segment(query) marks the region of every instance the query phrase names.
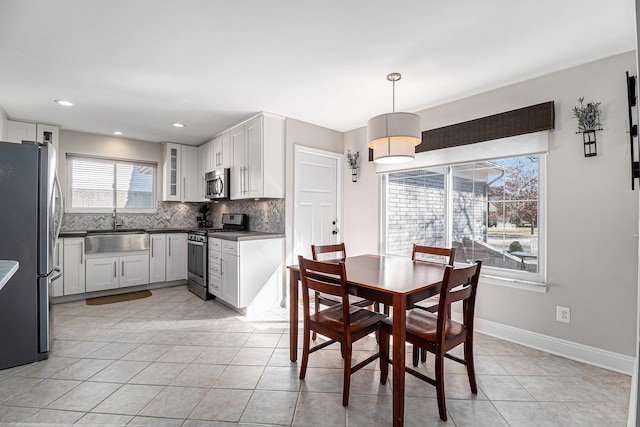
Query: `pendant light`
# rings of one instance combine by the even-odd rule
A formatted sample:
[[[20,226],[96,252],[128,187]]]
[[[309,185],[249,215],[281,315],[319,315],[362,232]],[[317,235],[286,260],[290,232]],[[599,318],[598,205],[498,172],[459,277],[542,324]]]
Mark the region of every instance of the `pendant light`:
[[[387,79],[393,83],[393,112],[377,116],[370,119],[367,124],[367,133],[368,147],[373,149],[374,162],[386,164],[409,162],[415,158],[415,147],[421,143],[420,118],[417,114],[402,112],[395,112],[395,82],[401,79],[401,73],[392,73],[387,75]]]

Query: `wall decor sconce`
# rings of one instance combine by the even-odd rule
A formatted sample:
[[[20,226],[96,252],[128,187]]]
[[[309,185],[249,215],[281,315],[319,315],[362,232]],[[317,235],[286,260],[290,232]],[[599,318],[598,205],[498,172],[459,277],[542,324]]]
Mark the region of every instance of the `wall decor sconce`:
[[[589,130],[581,132],[583,136],[584,154],[585,157],[589,157],[596,156],[597,154],[596,139],[596,135],[595,130]]]
[[[358,167],[359,159],[359,152],[352,153],[350,149],[349,151],[348,149],[346,157],[347,161],[347,166],[351,169],[352,177],[352,182],[357,182],[358,173],[359,165]]]
[[[584,104],[584,96],[578,99],[579,105],[574,106],[573,111],[574,118],[578,120],[578,133],[582,133],[583,137],[584,157],[592,157],[597,155],[596,138],[596,131],[602,130],[600,122],[600,102],[595,102]]]

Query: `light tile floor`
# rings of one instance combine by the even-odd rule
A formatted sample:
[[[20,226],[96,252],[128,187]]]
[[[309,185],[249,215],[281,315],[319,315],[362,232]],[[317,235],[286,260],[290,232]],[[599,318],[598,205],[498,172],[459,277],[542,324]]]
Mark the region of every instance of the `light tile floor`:
[[[100,306],[88,306],[82,301],[53,306],[53,345],[49,360],[0,371],[0,425],[97,425],[212,426],[243,425],[391,426],[391,386],[379,384],[379,366],[371,365],[352,376],[350,405],[344,409],[341,404],[342,373],[339,349],[330,347],[311,355],[307,379],[298,380],[299,365],[288,361],[288,324],[285,315],[272,314],[254,319],[245,318],[215,301],[202,301],[181,286],[155,290],[150,298]],[[629,377],[479,334],[476,340],[476,359],[479,390],[477,395],[471,394],[463,366],[447,361],[446,395],[449,422],[439,421],[434,387],[407,375],[406,426],[442,425],[455,426],[626,426],[630,383]],[[355,359],[363,359],[376,348],[375,339],[368,338],[356,344]],[[432,372],[433,355],[419,368]]]

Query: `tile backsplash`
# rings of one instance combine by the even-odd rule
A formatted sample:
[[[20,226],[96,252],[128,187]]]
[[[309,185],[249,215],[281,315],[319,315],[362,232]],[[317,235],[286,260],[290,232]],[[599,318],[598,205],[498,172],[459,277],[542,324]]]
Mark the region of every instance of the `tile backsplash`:
[[[243,200],[223,201],[216,203],[211,203],[209,217],[214,227],[218,228],[222,226],[222,213],[241,213],[248,214],[249,218],[249,230],[254,231],[280,233],[284,233],[285,227],[285,199],[272,199],[254,200]]]
[[[214,228],[221,227],[222,213],[244,213],[249,215],[249,230],[267,232],[284,233],[284,213],[285,199],[268,199],[266,200],[249,200],[227,201],[216,203],[207,203],[209,210],[208,220]],[[157,212],[150,214],[118,214],[118,218],[122,220],[123,224],[122,228],[198,228],[197,215],[204,203],[159,202]],[[111,214],[87,214],[65,213],[62,222],[62,231],[109,229],[113,229],[113,219]]]

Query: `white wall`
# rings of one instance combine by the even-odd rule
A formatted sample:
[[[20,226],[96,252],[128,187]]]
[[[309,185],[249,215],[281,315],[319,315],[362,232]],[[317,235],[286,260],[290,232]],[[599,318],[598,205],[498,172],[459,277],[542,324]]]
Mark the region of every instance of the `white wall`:
[[[163,148],[161,144],[130,139],[106,136],[73,131],[61,130],[59,137],[58,171],[64,194],[66,194],[66,154],[78,154],[132,160],[138,160],[157,163],[156,190],[156,199],[160,200],[162,196],[162,158]]]
[[[631,191],[630,166],[625,71],[636,74],[635,52],[630,52],[419,112],[424,131],[551,100],[555,101],[555,130],[551,131],[547,168],[547,274],[548,292],[544,294],[482,283],[479,291],[476,312],[478,318],[629,356],[635,356],[638,254],[638,193]],[[379,182],[372,163],[362,163],[360,182],[344,184],[345,241],[353,253],[377,253],[379,244]],[[598,132],[598,156],[590,158],[584,158],[581,135],[576,135],[577,126],[571,110],[582,95],[588,101],[602,101],[604,131]],[[344,134],[344,149],[359,150],[366,160],[366,132],[361,128]],[[571,307],[571,324],[560,323],[555,320],[556,305]]]

